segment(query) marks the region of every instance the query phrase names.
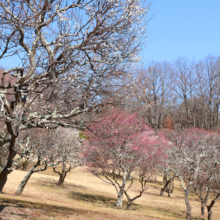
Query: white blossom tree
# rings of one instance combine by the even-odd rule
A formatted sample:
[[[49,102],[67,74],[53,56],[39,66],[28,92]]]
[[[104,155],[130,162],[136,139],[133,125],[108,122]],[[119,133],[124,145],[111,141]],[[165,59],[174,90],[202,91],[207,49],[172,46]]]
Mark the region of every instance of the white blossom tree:
[[[4,70],[1,76],[0,95],[0,103],[3,128],[1,132],[2,147],[8,150],[7,159],[0,174],[0,193],[7,180],[7,176],[12,170],[12,162],[15,155],[14,147],[19,131],[33,127],[53,127],[57,126],[82,128],[85,120],[85,113],[92,111],[100,101],[102,95],[107,94],[109,89],[120,76],[125,73],[130,64],[138,61],[138,53],[143,46],[142,42],[146,34],[146,16],[149,6],[144,1],[134,0],[71,0],[12,0],[1,0],[0,5],[0,60],[9,57],[20,62],[19,66],[12,64],[11,69]],[[7,135],[9,142],[4,141]],[[8,81],[7,77],[13,79]]]
[[[67,173],[71,171],[72,169],[82,165],[82,161],[80,155],[80,149],[79,134],[77,130],[75,129],[67,128],[63,128],[59,127],[61,128],[56,129],[54,136],[56,136],[55,141],[56,148],[60,156],[59,158],[59,162],[54,164],[53,167],[53,171],[59,175],[59,179],[57,185],[61,186],[64,183]],[[59,165],[61,165],[61,169],[60,167]]]
[[[187,209],[187,219],[190,220],[192,219],[191,212],[191,207],[189,199],[189,193],[193,192],[197,194],[201,202],[201,214],[204,215],[204,208],[206,205],[208,212],[208,219],[211,220],[212,211],[211,210],[214,205],[216,201],[220,196],[219,185],[219,173],[220,169],[219,162],[220,155],[219,140],[219,135],[206,131],[194,128],[196,129],[187,129],[178,135],[177,135],[172,148],[172,157],[170,157],[170,164],[175,174],[179,177],[180,181],[185,193],[185,201]],[[209,192],[215,192],[215,196],[209,204],[206,197],[211,193]]]
[[[29,163],[32,164],[27,173],[21,182],[18,188],[17,193],[19,195],[21,194],[27,183],[33,173],[41,171],[45,171],[49,167],[53,167],[54,171],[59,174],[60,178],[59,177],[58,185],[62,185],[68,172],[75,167],[80,165],[81,163],[79,152],[80,146],[79,142],[77,139],[78,133],[76,129],[68,128],[59,128],[55,130],[42,129],[34,128],[30,130],[29,129],[28,134],[22,134],[18,141],[15,149],[18,156],[15,165],[18,165],[22,158],[28,159]],[[59,164],[62,164],[60,173],[60,169],[56,169]],[[21,141],[21,136],[24,138]]]
[[[40,129],[34,129],[28,134],[28,138],[21,143],[20,141],[18,145],[22,144],[24,145],[20,147],[23,149],[21,151],[19,147],[20,146],[17,146],[18,150],[20,150],[20,154],[18,151],[18,156],[22,156],[25,154],[29,159],[32,163],[32,165],[19,185],[16,194],[19,195],[22,193],[25,187],[33,173],[41,171],[45,171],[48,167],[50,167],[59,163],[60,155],[56,145],[54,144],[54,140],[52,137],[52,130]]]

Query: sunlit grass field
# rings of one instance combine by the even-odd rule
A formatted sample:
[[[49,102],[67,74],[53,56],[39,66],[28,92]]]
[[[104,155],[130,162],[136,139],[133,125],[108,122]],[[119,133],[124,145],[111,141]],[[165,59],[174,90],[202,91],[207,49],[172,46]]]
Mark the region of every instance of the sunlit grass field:
[[[117,196],[114,187],[105,183],[87,171],[86,167],[79,167],[68,173],[66,180],[63,186],[57,186],[58,176],[51,168],[41,173],[34,173],[25,188],[21,196],[15,195],[16,189],[27,171],[16,170],[9,175],[8,181],[3,191],[5,193],[0,195],[0,204],[1,208],[0,219],[61,219],[86,219],[96,220],[125,219],[131,220],[154,219],[164,219],[168,220],[185,219],[185,210],[184,195],[178,180],[175,181],[175,188],[169,199],[165,192],[163,197],[159,197],[162,179],[158,176],[158,181],[154,183],[149,183],[148,188],[145,192],[142,197],[136,200],[129,211],[126,210],[126,196],[124,200],[123,208],[116,208],[115,205]],[[196,195],[191,194],[190,199],[192,210],[193,219],[202,219],[200,216],[200,203]],[[220,201],[218,201],[213,209],[213,219],[220,219]],[[130,192],[131,195],[136,195],[138,192],[138,183],[135,183]]]

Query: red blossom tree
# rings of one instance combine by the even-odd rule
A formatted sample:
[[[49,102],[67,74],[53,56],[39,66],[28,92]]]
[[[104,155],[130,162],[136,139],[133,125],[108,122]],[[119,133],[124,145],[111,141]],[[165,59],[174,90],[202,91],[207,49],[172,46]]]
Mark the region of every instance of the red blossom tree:
[[[143,121],[137,118],[136,114],[130,114],[122,111],[114,110],[109,114],[102,117],[93,122],[85,132],[85,136],[89,139],[84,142],[84,158],[91,172],[102,180],[114,186],[118,194],[116,206],[121,207],[123,199],[123,194],[125,194],[128,200],[128,204],[127,209],[129,209],[131,204],[135,199],[139,198],[146,189],[146,184],[155,174],[158,163],[163,163],[166,158],[165,152],[166,150],[167,142],[159,137],[154,135],[153,131],[143,123]],[[136,178],[138,179],[141,184],[141,189],[139,194],[133,198],[130,198],[128,191]]]

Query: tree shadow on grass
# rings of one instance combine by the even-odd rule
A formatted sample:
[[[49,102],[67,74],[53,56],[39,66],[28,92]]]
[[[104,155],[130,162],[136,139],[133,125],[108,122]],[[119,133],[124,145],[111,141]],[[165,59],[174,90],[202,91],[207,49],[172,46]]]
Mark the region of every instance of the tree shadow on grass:
[[[82,201],[93,204],[94,206],[99,207],[107,208],[116,209],[116,205],[115,207],[116,202],[116,198],[113,198],[101,195],[92,194],[88,193],[76,192],[71,192],[70,195],[71,198],[78,201]],[[145,210],[146,212],[146,217],[148,212],[149,213],[149,217],[152,217],[150,213],[154,210],[157,212],[161,212],[159,213],[166,215],[167,217],[171,216],[176,218],[177,219],[183,219],[185,214],[184,212],[178,213],[168,209],[164,208],[153,207],[144,205],[140,205],[135,203],[132,203],[131,208],[130,210],[133,211],[137,211],[137,212]],[[123,202],[123,207],[119,208],[120,209],[125,210],[127,207],[127,202],[125,199]],[[197,220],[200,218],[192,218]]]
[[[13,201],[5,199],[2,200],[1,201],[0,210],[1,216],[13,218],[13,220],[15,216],[16,217],[20,219],[30,219],[29,213],[28,215],[27,212],[27,207],[13,200]],[[0,217],[0,220],[4,219]]]
[[[70,194],[70,196],[71,198],[87,202],[95,204],[108,204],[110,206],[114,207],[116,202],[116,199],[113,199],[113,198],[100,195],[86,193],[80,192],[76,192],[72,191]]]
[[[57,186],[56,183],[58,183],[54,180],[46,178],[42,178],[42,179],[38,181],[38,185],[41,189],[42,187],[46,190],[50,189],[55,190],[59,189],[68,191],[68,197],[74,200],[79,201],[80,201],[92,204],[97,207],[109,208],[116,209],[115,205],[116,203],[116,196],[115,198],[102,195],[101,195],[96,192],[92,193],[85,192],[89,189],[88,188],[83,186],[68,182],[65,182],[63,186]],[[182,218],[185,214],[183,211],[180,215],[180,213],[173,212],[170,210],[162,208],[162,209],[155,208],[144,206],[146,205],[141,205],[134,203],[133,203],[130,210],[137,211],[145,209],[146,209],[146,211],[150,209],[154,209],[159,212],[166,213],[166,216],[170,216],[168,215],[174,216],[178,219]],[[121,209],[125,210],[127,206],[127,203],[126,198],[123,203],[123,207],[119,209]],[[148,195],[149,194],[153,194],[158,197],[160,197],[159,192],[158,193],[154,193],[146,191]],[[175,194],[175,197],[183,199],[183,197],[177,196]],[[192,218],[194,219],[201,220],[201,218]],[[154,188],[158,187],[154,187],[150,186],[150,187]],[[166,196],[162,196],[168,198],[170,198]],[[34,183],[35,187],[37,186]],[[171,197],[172,199],[172,194]]]
[[[71,208],[56,206],[43,203],[25,201],[23,200],[6,198],[1,198],[0,201],[0,210],[1,216],[11,217],[12,218],[17,217],[14,219],[38,219],[40,215],[41,216],[49,216],[51,217],[73,215],[81,214],[81,210]]]
[[[98,207],[104,207],[116,209],[124,209],[124,211],[127,207],[127,202],[125,199],[123,202],[123,206],[119,208],[116,207],[116,198],[109,197],[101,195],[94,194],[81,192],[74,192],[74,191],[69,194],[70,198],[71,198],[75,200],[80,200],[84,202],[90,203]],[[135,203],[133,203],[131,207],[131,210],[139,210],[143,207],[142,206]]]
[[[57,181],[45,178],[39,180],[37,186],[36,183],[33,183],[33,186],[36,187],[36,186],[42,188],[46,190],[53,190],[53,191],[61,189],[60,190],[72,191],[85,190],[86,188],[86,187],[72,183],[66,182],[64,182],[64,184],[60,186],[57,185]]]
[[[65,207],[42,203],[36,202],[32,202],[16,199],[10,199],[0,198],[0,207],[1,211],[3,211],[0,215],[1,215],[0,220],[7,219],[28,219],[32,220],[45,219],[49,219],[46,217],[50,217],[50,219],[78,219],[89,220],[93,219],[106,220],[110,220],[114,219],[117,220],[122,219],[111,215],[111,213],[105,213],[88,209],[82,209]]]

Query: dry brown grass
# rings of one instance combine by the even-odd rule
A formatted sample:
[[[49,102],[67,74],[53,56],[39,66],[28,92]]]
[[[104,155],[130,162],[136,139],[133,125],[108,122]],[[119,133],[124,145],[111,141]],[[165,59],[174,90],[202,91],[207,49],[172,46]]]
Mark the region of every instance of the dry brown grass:
[[[148,183],[148,189],[144,195],[133,204],[130,211],[126,211],[126,200],[122,209],[116,209],[114,205],[116,201],[116,193],[113,187],[103,182],[93,175],[88,173],[86,169],[81,167],[75,169],[68,174],[66,181],[62,187],[58,187],[56,184],[59,176],[50,169],[42,173],[35,173],[31,178],[21,196],[15,196],[14,194],[26,171],[16,170],[9,175],[9,179],[4,190],[4,194],[0,195],[0,201],[1,219],[60,219],[60,220],[67,219],[88,220],[86,219],[97,220],[127,219],[146,220],[165,219],[170,220],[185,219],[185,205],[182,191],[178,181],[175,182],[175,190],[169,199],[166,194],[163,198],[159,196],[161,186],[160,182],[156,183]],[[195,195],[191,195],[190,199],[192,207],[192,212],[194,219],[200,219],[200,204]],[[213,219],[220,219],[220,203],[219,200],[213,210],[214,214]],[[131,190],[131,194],[135,195],[137,192],[135,185]]]

